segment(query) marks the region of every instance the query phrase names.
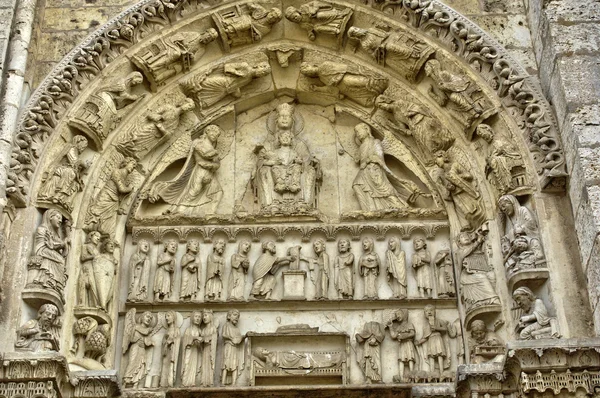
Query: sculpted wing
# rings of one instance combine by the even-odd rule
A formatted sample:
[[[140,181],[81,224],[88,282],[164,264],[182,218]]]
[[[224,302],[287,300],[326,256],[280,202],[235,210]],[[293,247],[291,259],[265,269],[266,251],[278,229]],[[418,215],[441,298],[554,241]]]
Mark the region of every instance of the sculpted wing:
[[[132,308],[126,313],[124,330],[123,337],[123,344],[122,349],[123,353],[126,353],[133,338],[135,332],[136,322],[136,308]]]

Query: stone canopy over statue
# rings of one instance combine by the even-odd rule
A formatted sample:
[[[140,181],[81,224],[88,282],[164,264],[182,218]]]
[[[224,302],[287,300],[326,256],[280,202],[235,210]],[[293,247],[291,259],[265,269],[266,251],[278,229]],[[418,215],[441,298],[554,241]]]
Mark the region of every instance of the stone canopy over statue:
[[[252,177],[252,185],[261,213],[271,214],[282,213],[286,214],[297,213],[308,213],[316,208],[318,190],[321,180],[321,172],[319,160],[312,155],[306,143],[296,137],[304,128],[304,122],[302,117],[291,104],[283,103],[270,115],[267,121],[267,128],[270,134],[266,140],[255,148],[254,152],[257,158],[256,167]]]

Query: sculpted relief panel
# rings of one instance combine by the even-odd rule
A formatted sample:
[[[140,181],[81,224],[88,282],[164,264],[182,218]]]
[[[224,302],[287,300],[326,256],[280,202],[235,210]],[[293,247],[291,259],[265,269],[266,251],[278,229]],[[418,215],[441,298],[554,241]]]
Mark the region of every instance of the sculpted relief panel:
[[[506,71],[497,66],[501,98],[473,70],[486,70],[496,55],[478,37],[466,51],[460,29],[451,32],[473,69],[466,69],[416,27],[451,24],[430,5],[415,9],[415,4],[377,3],[372,8],[404,10],[400,20],[366,11],[365,5],[315,1],[307,2],[233,2],[194,14],[176,1],[160,11],[173,23],[181,14],[189,18],[167,34],[148,34],[148,40],[130,50],[120,38],[124,55],[107,67],[114,72],[109,83],[92,85],[64,120],[52,122],[70,139],[41,172],[35,202],[43,211],[27,266],[27,284],[21,297],[38,312],[19,328],[16,350],[55,351],[64,346],[71,370],[83,372],[116,369],[127,394],[157,389],[308,384],[426,384],[453,382],[459,366],[503,363],[507,341],[559,338],[560,332],[547,286],[549,275],[537,220],[529,194],[538,189],[528,154],[514,137],[518,125],[504,116],[505,96],[521,82],[501,80]],[[47,122],[43,110],[32,110],[31,131]],[[542,109],[526,107],[533,125]],[[15,168],[28,159],[17,152]],[[32,143],[23,138],[23,150]]]

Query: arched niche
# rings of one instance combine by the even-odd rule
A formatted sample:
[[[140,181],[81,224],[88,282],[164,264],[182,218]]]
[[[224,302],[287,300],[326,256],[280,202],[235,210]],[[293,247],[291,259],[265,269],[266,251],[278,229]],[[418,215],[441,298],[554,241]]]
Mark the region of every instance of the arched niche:
[[[153,268],[172,240],[176,252],[169,254],[177,264],[190,241],[198,240],[203,256],[221,239],[233,248],[242,236],[255,243],[267,240],[305,245],[322,238],[334,258],[337,241],[347,238],[358,259],[365,238],[372,239],[383,259],[389,237],[398,236],[410,262],[416,249],[409,241],[424,238],[431,248],[431,270],[441,270],[447,256],[456,294],[443,298],[432,274],[432,301],[455,330],[465,330],[451,343],[455,357],[474,319],[498,330],[504,340],[519,339],[513,331],[518,323],[511,296],[515,288],[528,287],[554,314],[548,281],[547,247],[540,235],[531,194],[563,189],[565,181],[563,156],[551,113],[535,84],[495,41],[448,7],[436,2],[391,4],[339,1],[306,5],[316,7],[302,24],[293,23],[287,7],[309,12],[293,2],[260,4],[242,1],[209,6],[205,3],[148,1],[140,3],[105,26],[67,56],[33,95],[17,134],[9,193],[16,206],[57,210],[70,224],[72,250],[64,257],[67,274],[79,275],[91,230],[119,245],[104,264],[115,269],[114,287],[102,309],[80,308],[79,276],[66,280],[60,299],[25,285],[23,299],[34,308],[43,303],[57,303],[61,313],[76,315],[62,327],[62,351],[75,369],[115,368],[127,373],[119,324],[137,322],[131,311],[155,311],[154,321],[163,323],[166,311],[192,312],[192,304],[151,297],[157,270],[147,270],[147,297],[132,301],[127,290],[132,271],[127,268],[145,240]],[[291,200],[265,204],[254,193],[262,166],[278,177],[267,158],[284,146],[276,131],[281,104],[292,104],[295,130],[292,141],[309,149],[296,168],[292,161],[281,171],[305,184],[313,172],[309,193],[282,187]],[[202,178],[217,181],[211,211],[173,211],[159,182],[191,181],[184,172],[200,156],[219,164]],[[402,204],[369,209],[356,195],[357,177],[369,163],[388,176],[411,182],[409,194],[399,195]],[[111,329],[112,342],[103,362],[69,352],[68,347],[84,334],[86,316]],[[409,301],[396,297],[391,286],[381,295],[418,318],[429,297],[419,297],[418,281],[408,283]],[[357,296],[341,305],[348,312],[377,311],[378,320],[390,304]],[[525,236],[528,251],[540,250],[525,259],[500,244],[514,245],[518,235]],[[294,305],[309,314],[320,310],[316,288],[307,288],[309,302]],[[369,129],[374,148],[361,153],[356,125]],[[513,214],[503,218],[497,202],[502,195],[510,195]],[[280,278],[274,309],[285,311],[286,291]],[[557,337],[565,319],[555,317],[546,337]],[[245,301],[240,309],[260,313],[263,302]],[[360,371],[354,364],[347,372],[351,384],[360,384]],[[198,299],[217,313],[231,304]],[[217,125],[221,135],[207,143],[207,127]],[[515,232],[514,221],[529,223],[526,231]],[[474,295],[460,284],[477,286]],[[156,380],[145,379],[145,387],[155,387]],[[325,302],[323,312],[333,309],[332,302]],[[449,369],[455,370],[459,360],[452,359]],[[394,381],[389,369],[383,381]],[[274,181],[265,185],[274,192]],[[188,195],[191,187],[178,189]],[[468,267],[471,277],[462,277]]]

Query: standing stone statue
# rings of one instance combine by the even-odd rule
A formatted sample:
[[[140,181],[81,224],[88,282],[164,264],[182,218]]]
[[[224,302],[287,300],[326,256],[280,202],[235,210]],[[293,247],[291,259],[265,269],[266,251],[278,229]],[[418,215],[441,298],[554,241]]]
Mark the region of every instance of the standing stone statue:
[[[432,286],[431,263],[431,255],[427,249],[427,244],[424,238],[415,238],[413,242],[414,253],[412,257],[412,266],[415,270],[418,289],[420,297],[432,298]]]
[[[354,255],[351,251],[350,241],[347,239],[340,239],[338,242],[338,254],[334,262],[334,269],[336,285],[336,289],[343,299],[352,299],[354,294],[354,266],[355,260]]]
[[[372,321],[364,324],[362,329],[355,337],[358,343],[363,345],[362,352],[358,358],[359,365],[365,376],[366,382],[367,384],[376,383],[382,383],[381,344],[385,337],[385,329],[380,323]]]
[[[419,189],[413,182],[397,177],[386,165],[380,140],[373,137],[370,126],[365,123],[359,123],[354,129],[356,143],[359,147],[359,170],[352,184],[352,188],[362,211],[371,211],[406,208],[409,203],[413,203],[419,195]]]
[[[143,239],[137,243],[138,248],[136,252],[131,256],[129,264],[129,280],[128,301],[136,302],[137,301],[144,301],[148,299],[148,277],[150,262],[148,255],[150,245],[148,241]]]
[[[77,135],[72,138],[72,143],[66,147],[62,155],[58,156],[56,161],[51,165],[43,177],[43,181],[38,193],[38,199],[41,201],[50,202],[61,206],[70,212],[72,209],[72,202],[76,193],[82,191],[84,185],[82,178],[91,164],[89,161],[83,161],[80,157],[88,145],[87,139],[81,135]]]
[[[164,243],[164,251],[158,256],[154,284],[154,301],[161,301],[169,299],[173,291],[174,279],[174,275],[176,264],[176,260],[175,256],[177,249],[177,242],[174,240],[169,240]]]
[[[437,317],[436,311],[434,305],[426,305],[424,309],[424,313],[426,320],[423,329],[422,338],[416,343],[423,348],[424,357],[428,362],[430,372],[434,372],[437,363],[440,376],[445,369],[450,367],[450,351],[448,337],[455,337],[455,332],[449,322],[442,320]]]
[[[224,259],[223,255],[225,248],[225,242],[223,239],[219,239],[214,243],[213,253],[208,254],[206,266],[207,271],[205,287],[205,298],[207,301],[220,300],[223,288],[222,277],[224,269]]]
[[[527,340],[547,338],[560,338],[557,321],[555,317],[551,317],[546,306],[542,300],[536,297],[532,290],[527,287],[519,287],[513,293],[513,298],[522,314],[518,319],[517,330],[519,334],[519,339],[523,340]]]
[[[37,319],[30,320],[17,329],[17,340],[15,344],[15,350],[20,351],[31,351],[35,352],[44,351],[59,351],[60,331],[59,310],[54,304],[43,304],[39,309],[37,315]]]
[[[415,326],[409,321],[407,310],[401,309],[396,310],[394,315],[385,326],[389,331],[391,338],[398,341],[398,357],[399,373],[398,378],[394,377],[396,382],[405,382],[405,367],[408,363],[409,372],[413,373],[417,356],[414,342],[415,334]]]
[[[67,281],[66,266],[66,259],[70,245],[69,230],[63,226],[63,218],[60,212],[55,209],[49,209],[43,215],[41,224],[36,230],[34,237],[33,254],[29,261],[28,268],[28,280],[27,287],[41,288],[57,295],[64,303],[64,289]]]
[[[317,239],[313,244],[313,249],[316,256],[315,258],[309,258],[301,257],[301,260],[308,262],[309,271],[311,272],[311,279],[316,287],[315,299],[320,300],[324,300],[328,299],[329,279],[330,271],[329,256],[326,252],[325,241],[321,239]]]
[[[183,349],[183,357],[181,375],[181,383],[183,387],[191,387],[196,385],[196,376],[201,370],[200,354],[203,346],[202,344],[201,329],[203,319],[203,315],[202,311],[194,311],[190,317],[190,324],[184,333],[182,341]]]
[[[252,298],[261,298],[269,300],[276,282],[275,275],[279,267],[287,265],[295,261],[295,258],[291,256],[281,257],[276,257],[276,249],[275,242],[269,240],[262,243],[262,253],[256,261],[252,270],[253,282],[252,289],[250,294]]]
[[[100,246],[101,234],[96,231],[90,231],[87,236],[86,241],[81,250],[80,259],[81,265],[77,287],[77,302],[79,307],[90,308],[96,307],[98,304],[98,293],[96,289],[96,283],[94,279],[94,259],[100,255]]]
[[[204,309],[202,315],[202,320],[203,324],[201,328],[201,332],[200,336],[202,339],[201,368],[200,386],[205,387],[212,387],[214,384],[214,378],[216,362],[216,351],[218,335],[218,326],[214,319],[212,310],[208,310]]]
[[[165,326],[166,332],[163,337],[161,349],[162,361],[161,366],[160,387],[173,387],[175,382],[181,337],[181,333],[177,321],[177,313],[173,311],[169,311],[165,313]]]
[[[437,294],[439,298],[444,298],[455,297],[456,294],[453,271],[453,263],[451,254],[449,250],[441,250],[435,255],[433,262],[437,268]]]
[[[126,313],[122,352],[125,356],[128,352],[128,361],[123,376],[123,383],[126,388],[138,388],[139,384],[147,375],[150,367],[147,363],[147,349],[153,346],[152,338],[157,321],[156,316],[149,312],[144,312],[139,319],[136,316],[136,311],[134,307]]]
[[[386,252],[386,257],[387,279],[389,284],[392,289],[394,298],[403,299],[407,297],[406,263],[406,254],[401,248],[400,239],[393,237],[388,240],[388,249]]]
[[[229,300],[236,301],[244,300],[245,288],[245,283],[250,263],[249,262],[248,256],[251,246],[250,242],[246,240],[242,240],[238,245],[238,251],[231,256],[231,271],[228,286],[230,290]]]
[[[102,244],[102,249],[99,255],[93,259],[93,270],[94,276],[93,278],[95,282],[98,301],[98,306],[107,313],[109,313],[109,307],[113,299],[114,291],[115,279],[118,267],[118,261],[114,254],[117,244],[115,241],[107,237]]]
[[[244,337],[241,333],[239,328],[237,325],[239,320],[240,314],[237,309],[228,310],[227,317],[227,321],[224,325],[221,332],[224,346],[223,353],[221,383],[223,385],[230,385],[235,386],[239,373],[243,367],[243,362],[241,365],[239,360],[243,358],[241,347]]]
[[[200,262],[199,249],[200,244],[198,240],[192,239],[187,242],[186,249],[186,253],[181,258],[180,265],[182,270],[180,295],[180,299],[184,301],[196,300],[199,291],[200,275],[199,270],[201,266]]]
[[[368,299],[378,299],[378,293],[376,284],[377,278],[380,272],[381,261],[378,255],[374,250],[374,241],[370,238],[364,238],[362,242],[363,249],[363,253],[360,257],[358,263],[359,267],[359,271],[364,280],[364,294],[363,298]]]

